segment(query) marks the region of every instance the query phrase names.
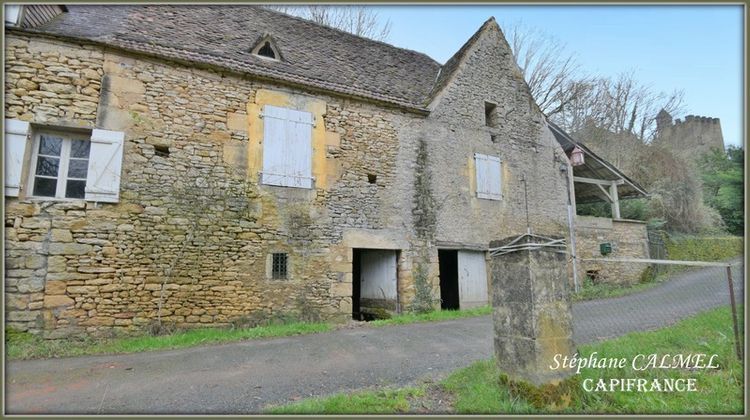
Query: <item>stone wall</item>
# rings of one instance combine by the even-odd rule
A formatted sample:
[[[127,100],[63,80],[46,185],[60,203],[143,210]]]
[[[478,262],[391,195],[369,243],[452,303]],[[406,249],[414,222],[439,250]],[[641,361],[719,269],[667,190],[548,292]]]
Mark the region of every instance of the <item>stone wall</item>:
[[[713,149],[724,150],[724,142],[719,118],[714,118],[701,116],[687,115],[684,120],[676,119],[672,124],[671,117],[661,120],[654,143],[655,144],[665,146],[691,163],[697,163],[700,157],[711,152]]]
[[[166,61],[43,38],[13,34],[7,37],[6,117],[30,121],[34,130],[50,126],[97,128],[126,132],[119,204],[106,204],[81,201],[57,202],[26,198],[6,198],[6,309],[9,326],[55,337],[83,332],[135,331],[158,319],[186,327],[227,324],[241,317],[265,319],[277,316],[342,320],[352,315],[353,248],[398,249],[398,298],[402,309],[411,309],[418,299],[436,306],[439,293],[438,247],[486,249],[491,240],[525,232],[527,220],[533,230],[566,236],[565,175],[558,170],[566,157],[546,127],[497,26],[487,26],[427,117],[354,99],[308,92],[229,73],[198,69]],[[263,105],[288,106],[312,112],[318,122],[312,132],[314,188],[309,190],[258,185],[263,129],[259,111]],[[503,200],[497,201],[477,199],[473,153],[493,154],[503,159]],[[270,253],[288,252],[290,264],[288,280],[269,279]],[[501,124],[491,129],[483,122],[485,99],[497,103]]]
[[[327,175],[329,183],[309,191],[258,185],[247,174],[254,169],[249,143],[261,140],[252,136],[254,116],[248,114],[249,105],[257,102],[259,91],[272,91],[292,101],[309,96],[305,92],[258,82],[238,76],[190,68],[165,62],[42,39],[13,36],[8,38],[7,91],[16,91],[6,105],[6,117],[30,121],[38,128],[46,125],[102,128],[125,131],[126,137],[119,204],[102,204],[80,201],[60,203],[20,198],[6,198],[6,307],[9,325],[22,330],[45,331],[53,337],[72,333],[138,329],[156,319],[184,326],[223,325],[241,316],[266,317],[290,315],[307,319],[341,319],[351,316],[351,245],[342,241],[346,230],[365,230],[377,240],[386,226],[398,226],[399,246],[407,248],[399,260],[402,287],[409,288],[412,182],[403,169],[414,155],[400,148],[398,127],[408,127],[421,117],[352,100],[316,95],[314,100],[324,103],[323,158],[316,170]],[[290,279],[270,280],[267,275],[268,255],[273,252],[290,253]],[[168,157],[154,152],[156,146],[168,149]],[[371,184],[368,175],[378,178]]]
[[[646,223],[633,220],[613,219],[588,216],[576,216],[575,227],[577,254],[579,258],[630,258],[649,259],[648,239]],[[581,261],[579,265],[579,279],[583,280],[588,275],[594,283],[603,283],[632,285],[639,282],[644,271],[649,267],[645,264],[639,263],[621,263]],[[600,253],[600,247],[601,243],[610,243],[612,247],[612,253],[605,256]]]
[[[435,213],[434,240],[439,248],[486,250],[491,241],[527,232],[527,222],[533,233],[541,232],[567,238],[566,187],[567,179],[560,169],[568,160],[545,124],[543,116],[531,96],[524,80],[513,59],[510,49],[498,27],[492,23],[486,25],[465,54],[452,78],[433,104],[424,135],[427,146]],[[502,200],[490,200],[477,198],[474,153],[499,157],[502,162]],[[485,102],[496,103],[496,127],[485,124]],[[436,253],[430,257],[436,267],[438,261]]]

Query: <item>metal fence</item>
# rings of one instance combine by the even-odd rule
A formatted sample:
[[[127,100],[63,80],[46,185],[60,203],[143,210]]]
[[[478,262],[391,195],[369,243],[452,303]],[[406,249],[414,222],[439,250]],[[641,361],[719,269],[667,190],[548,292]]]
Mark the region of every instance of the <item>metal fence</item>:
[[[672,325],[688,317],[719,307],[730,307],[733,317],[730,329],[737,355],[742,361],[743,348],[740,323],[744,318],[744,263],[739,259],[729,262],[676,261],[659,259],[619,259],[597,258],[580,260],[581,264],[594,263],[606,270],[608,263],[614,268],[627,264],[631,269],[637,268],[643,272],[640,282],[631,285],[618,283],[616,277],[609,277],[607,281],[585,278],[579,292],[574,295],[575,302],[573,306],[575,325],[574,338],[577,343],[583,344],[615,337],[634,331],[652,330]]]

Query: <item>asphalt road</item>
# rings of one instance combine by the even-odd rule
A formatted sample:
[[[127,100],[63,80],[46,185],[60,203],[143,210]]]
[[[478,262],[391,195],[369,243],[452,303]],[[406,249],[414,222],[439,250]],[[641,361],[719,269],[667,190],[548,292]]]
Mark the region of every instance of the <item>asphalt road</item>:
[[[382,385],[407,385],[426,378],[439,378],[474,361],[492,357],[492,326],[490,316],[442,322],[414,324],[381,328],[361,327],[303,336],[259,340],[178,350],[135,354],[8,362],[6,366],[6,414],[188,414],[236,414],[257,413],[270,404],[289,402],[301,398]],[[728,304],[727,284],[721,268],[711,268],[684,274],[666,283],[644,292],[620,298],[575,303],[574,308],[574,338],[578,344],[621,335],[629,331],[657,328],[704,310]],[[743,296],[742,276],[736,273],[737,296]]]

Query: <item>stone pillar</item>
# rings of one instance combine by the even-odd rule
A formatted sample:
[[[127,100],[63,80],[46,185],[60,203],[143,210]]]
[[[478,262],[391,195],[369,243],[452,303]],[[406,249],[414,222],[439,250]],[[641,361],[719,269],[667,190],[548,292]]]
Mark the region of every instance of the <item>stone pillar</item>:
[[[566,253],[557,253],[555,248],[539,248],[532,250],[523,250],[492,257],[491,264],[491,276],[495,358],[500,370],[512,380],[528,382],[537,385],[558,383],[574,373],[568,369],[551,369],[556,354],[571,357],[575,352],[572,336],[572,314],[568,288]],[[490,243],[490,249],[508,244],[517,237],[512,237]],[[521,242],[530,243],[527,236]]]

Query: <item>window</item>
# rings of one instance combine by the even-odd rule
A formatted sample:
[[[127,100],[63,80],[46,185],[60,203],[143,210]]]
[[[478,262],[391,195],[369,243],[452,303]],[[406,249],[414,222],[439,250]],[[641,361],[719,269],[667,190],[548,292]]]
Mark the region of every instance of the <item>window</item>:
[[[502,198],[501,189],[501,161],[498,157],[480,154],[476,153],[475,158],[477,193],[477,197],[482,199],[499,200]]]
[[[277,59],[276,54],[274,50],[271,46],[270,42],[266,41],[263,45],[258,51],[258,55],[274,59]]]
[[[486,126],[494,128],[498,127],[497,126],[497,121],[496,104],[488,102],[485,102],[485,122]]]
[[[267,105],[265,105],[262,114],[264,130],[263,147],[263,169],[261,175],[261,183],[269,185],[298,188],[312,188],[312,137],[313,117],[311,113]]]
[[[91,144],[86,136],[75,136],[51,133],[41,133],[36,136],[31,172],[32,184],[31,195],[38,197],[68,198],[81,199],[85,198],[85,191]]]
[[[288,272],[288,253],[272,253],[271,279],[286,279]]]
[[[6,150],[5,163],[5,195],[11,197],[24,196],[51,199],[82,199],[98,202],[118,202],[123,153],[124,137],[123,132],[94,129],[90,133],[72,132],[33,128],[31,123],[14,119],[6,119],[4,142]],[[21,186],[24,173],[28,175],[26,181]]]
[[[277,48],[274,41],[270,35],[265,35],[256,45],[251,51],[251,53],[261,58],[266,59],[277,61],[281,59],[281,57]]]

